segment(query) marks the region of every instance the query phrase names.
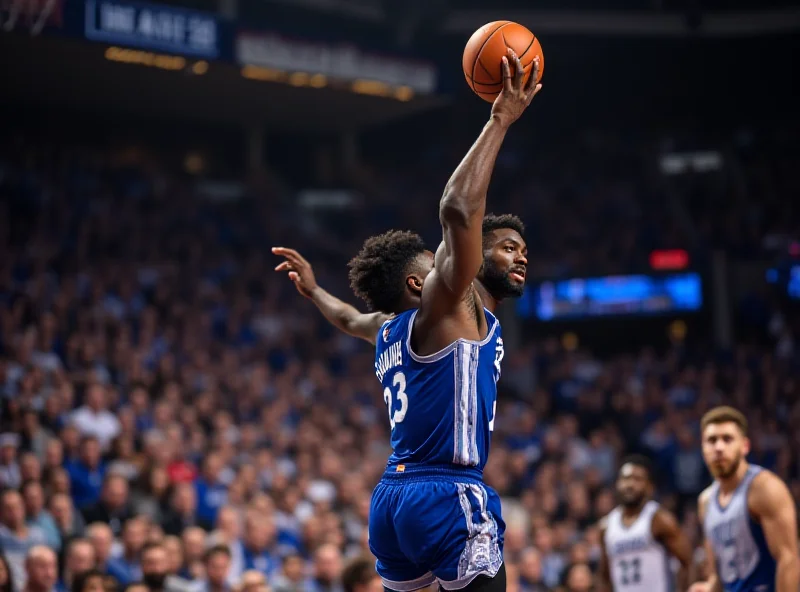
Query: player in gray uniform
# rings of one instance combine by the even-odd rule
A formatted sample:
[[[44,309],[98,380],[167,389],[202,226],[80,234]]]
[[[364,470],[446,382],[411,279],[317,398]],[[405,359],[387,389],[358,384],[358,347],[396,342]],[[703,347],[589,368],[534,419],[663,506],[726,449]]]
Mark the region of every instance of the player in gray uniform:
[[[689,592],[797,592],[800,585],[800,559],[798,555],[798,537],[795,504],[788,489],[781,479],[771,472],[745,460],[751,446],[747,434],[747,421],[743,414],[730,407],[718,407],[706,413],[701,422],[703,457],[715,480],[699,497],[698,510],[703,526],[708,564],[713,570],[708,579],[693,585]]]
[[[683,590],[688,583],[693,549],[674,516],[652,499],[654,489],[650,461],[646,457],[635,455],[625,459],[619,471],[616,486],[620,504],[601,522],[601,540],[602,550],[600,568],[601,582],[608,592],[672,592],[675,588],[670,567],[670,560],[673,556],[680,562],[681,568],[678,574],[678,582]]]

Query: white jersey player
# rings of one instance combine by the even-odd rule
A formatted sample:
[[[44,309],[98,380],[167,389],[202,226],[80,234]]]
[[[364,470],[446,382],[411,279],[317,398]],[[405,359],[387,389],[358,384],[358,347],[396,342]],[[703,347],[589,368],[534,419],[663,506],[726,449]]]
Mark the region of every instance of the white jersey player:
[[[611,592],[672,592],[675,588],[670,566],[671,557],[675,557],[681,564],[678,580],[686,584],[692,556],[691,546],[674,516],[651,499],[653,488],[649,461],[646,457],[630,456],[623,464],[619,472],[616,485],[620,504],[604,520],[602,526],[602,553],[600,569],[601,578]]]
[[[747,420],[742,413],[730,407],[718,407],[708,412],[701,421],[703,454],[706,464],[716,480],[699,496],[698,509],[706,539],[705,546],[711,573],[706,581],[695,583],[690,592],[797,592],[800,585],[800,559],[798,555],[798,534],[795,502],[783,481],[770,471],[746,461],[751,446],[747,435]]]

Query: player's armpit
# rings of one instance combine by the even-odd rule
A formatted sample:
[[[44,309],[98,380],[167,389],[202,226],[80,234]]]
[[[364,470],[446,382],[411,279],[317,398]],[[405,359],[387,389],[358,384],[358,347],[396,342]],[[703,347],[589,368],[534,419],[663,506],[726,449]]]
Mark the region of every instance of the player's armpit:
[[[800,559],[798,555],[798,542],[797,521],[795,504],[787,487],[780,478],[768,471],[762,471],[752,482],[748,497],[748,505],[751,513],[759,522],[763,530],[769,550],[777,564],[776,577],[776,592],[796,592],[800,586]]]
[[[392,318],[392,316],[379,312],[363,314],[361,313],[344,318],[342,330],[351,335],[363,339],[375,346],[378,331],[383,324]]]

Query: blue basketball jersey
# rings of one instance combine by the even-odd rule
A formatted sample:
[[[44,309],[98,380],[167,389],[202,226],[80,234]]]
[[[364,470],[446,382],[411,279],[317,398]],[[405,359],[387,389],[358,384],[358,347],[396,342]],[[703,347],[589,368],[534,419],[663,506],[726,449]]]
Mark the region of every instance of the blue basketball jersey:
[[[459,465],[483,470],[488,456],[496,404],[496,387],[504,352],[499,322],[489,310],[485,311],[488,328],[487,336],[481,342],[460,339],[435,354],[420,356],[411,351],[410,338],[417,310],[409,310],[386,322],[379,331],[376,343],[375,372],[383,387],[390,421],[392,453],[388,466],[411,465]]]
[[[747,499],[750,485],[755,477],[763,470],[760,466],[750,464],[744,478],[724,508],[718,503],[719,485],[717,481],[712,485],[703,525],[706,537],[711,543],[716,561],[718,574],[725,592],[772,592],[775,588],[776,564],[769,550],[761,525],[752,519],[749,512]]]

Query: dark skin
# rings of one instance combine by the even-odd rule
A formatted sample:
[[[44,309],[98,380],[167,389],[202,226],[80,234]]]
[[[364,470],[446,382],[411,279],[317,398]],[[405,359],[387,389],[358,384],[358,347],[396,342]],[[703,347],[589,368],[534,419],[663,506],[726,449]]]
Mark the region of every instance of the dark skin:
[[[653,517],[651,528],[653,538],[667,549],[668,553],[679,560],[681,566],[678,576],[679,589],[684,589],[690,580],[692,561],[692,547],[674,515],[663,508],[659,508]],[[622,521],[624,526],[628,527],[636,521],[647,502],[652,499],[653,487],[645,468],[628,463],[620,469],[616,485],[622,511]],[[606,524],[601,525],[601,545],[602,551],[599,569],[601,583],[606,592],[611,592],[613,588],[611,577],[611,571],[605,546],[605,536]]]
[[[421,299],[411,336],[411,344],[418,355],[430,355],[461,339],[482,340],[488,332],[488,323],[483,310],[483,302],[473,283],[483,263],[482,221],[485,214],[487,192],[496,159],[509,127],[521,116],[541,87],[534,82],[538,79],[539,63],[536,58],[531,75],[526,84],[523,67],[514,53],[510,48],[509,53],[503,60],[504,88],[494,103],[490,119],[480,135],[449,180],[439,204],[439,216],[443,232],[443,239],[436,251],[433,269],[425,280],[422,289]],[[513,78],[510,73],[510,62],[514,63],[516,69]]]
[[[299,293],[313,301],[329,322],[341,331],[369,342],[374,345],[378,331],[385,321],[402,311],[419,307],[422,286],[433,265],[433,254],[428,251],[420,255],[411,267],[417,271],[405,277],[406,288],[402,302],[396,311],[364,313],[327,292],[317,284],[311,264],[297,250],[276,246],[271,252],[286,259],[274,269],[279,272],[288,271],[289,280],[293,281]],[[490,232],[487,237],[490,247],[484,251],[484,259],[489,262],[507,278],[507,282],[512,285],[522,278],[523,284],[527,262],[527,249],[524,239],[514,229],[498,229]],[[492,313],[507,295],[503,292],[492,294],[482,283],[483,268],[474,282],[474,286],[486,308]]]

